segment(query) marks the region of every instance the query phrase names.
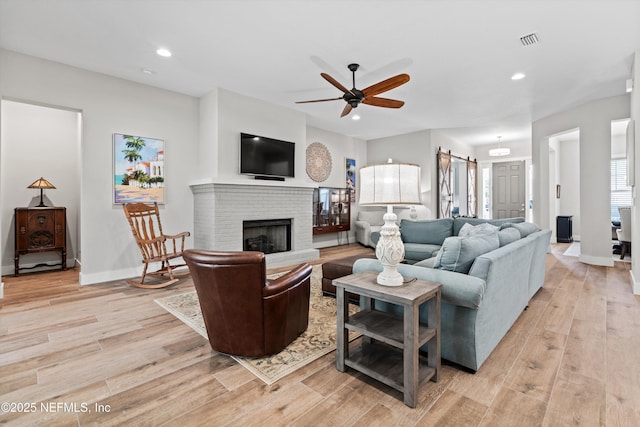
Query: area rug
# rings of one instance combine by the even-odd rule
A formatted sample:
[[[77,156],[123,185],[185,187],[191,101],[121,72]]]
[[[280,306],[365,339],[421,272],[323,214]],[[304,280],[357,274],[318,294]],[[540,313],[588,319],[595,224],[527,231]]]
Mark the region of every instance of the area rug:
[[[322,267],[318,265],[313,267],[311,279],[311,289],[309,319],[309,325],[306,331],[280,353],[261,358],[248,358],[231,356],[239,363],[267,384],[271,384],[308,364],[326,354],[336,349],[336,302],[335,298],[323,296],[321,288]],[[154,301],[189,326],[205,338],[208,338],[200,309],[196,291],[158,299]],[[349,309],[350,314],[356,313],[359,309],[356,305],[350,304]],[[351,341],[360,335],[352,332],[348,335]]]

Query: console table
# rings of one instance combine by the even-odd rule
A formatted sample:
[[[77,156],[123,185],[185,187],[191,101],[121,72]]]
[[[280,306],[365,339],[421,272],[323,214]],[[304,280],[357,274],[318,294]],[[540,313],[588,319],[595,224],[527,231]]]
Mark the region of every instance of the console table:
[[[333,280],[337,293],[337,353],[336,366],[339,371],[344,372],[349,367],[357,370],[404,393],[404,403],[413,409],[416,405],[419,383],[430,379],[435,382],[439,381],[441,363],[440,356],[440,322],[441,284],[422,280],[415,280],[398,287],[378,285],[376,281],[377,272],[361,272]],[[389,313],[374,310],[372,300],[378,300],[402,306],[404,310],[404,318],[399,318]],[[345,297],[345,291],[364,296],[364,308],[359,312],[349,317],[348,302]],[[362,333],[364,337],[362,345],[350,352],[348,344],[348,330]],[[419,323],[419,308],[422,303],[428,303],[428,324],[424,325]],[[420,356],[419,348],[428,342],[428,354],[426,358]]]
[[[66,207],[20,207],[15,209],[15,250],[14,254],[15,276],[19,274],[20,270],[31,269],[39,267],[56,267],[60,266],[62,270],[66,270]],[[19,267],[19,259],[20,255],[50,251],[61,252],[61,262],[53,264],[41,263],[31,267]]]

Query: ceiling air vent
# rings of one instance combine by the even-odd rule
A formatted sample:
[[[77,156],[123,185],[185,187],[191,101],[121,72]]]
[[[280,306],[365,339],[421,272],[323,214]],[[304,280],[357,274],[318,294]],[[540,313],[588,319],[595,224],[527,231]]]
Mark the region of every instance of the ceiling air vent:
[[[529,33],[531,34],[524,35],[520,37],[520,40],[523,46],[529,46],[535,44],[539,42],[539,40],[536,34],[534,33]]]

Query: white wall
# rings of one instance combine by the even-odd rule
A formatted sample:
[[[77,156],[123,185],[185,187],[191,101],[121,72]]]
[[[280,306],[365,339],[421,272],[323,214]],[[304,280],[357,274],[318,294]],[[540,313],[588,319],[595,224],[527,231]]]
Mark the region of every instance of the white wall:
[[[345,161],[347,157],[356,161],[356,196],[358,196],[359,186],[358,180],[359,176],[358,170],[367,164],[367,142],[363,140],[339,134],[309,126],[306,134],[307,145],[316,142],[324,144],[328,149],[331,154],[332,162],[332,167],[330,175],[325,181],[316,183],[320,187],[329,187],[346,188],[346,166]],[[314,235],[313,240],[314,248],[319,248],[337,245],[347,243],[345,233],[332,233],[323,235]],[[348,238],[350,243],[355,242],[355,227],[354,223],[357,218],[357,213],[359,209],[356,197],[356,202],[351,204],[351,228]],[[302,171],[305,175],[307,171]]]
[[[638,209],[636,196],[638,187],[640,183],[640,49],[635,52],[632,75],[634,85],[634,89],[630,96],[630,118],[634,120],[635,136],[635,180],[636,184],[633,190],[634,200],[632,214],[632,241],[640,242],[640,210]],[[640,295],[640,251],[636,250],[632,252],[632,276],[633,290],[635,294]]]
[[[433,181],[437,183],[436,158],[436,153],[433,149],[431,140],[432,134],[430,130],[425,130],[407,134],[371,140],[367,141],[367,164],[384,163],[390,158],[395,162],[409,163],[418,164],[421,168],[421,181],[422,203],[429,210],[428,214],[430,218],[434,218],[437,212],[436,197],[436,184],[432,185]]]
[[[558,146],[559,142],[553,138],[549,138],[549,185],[547,194],[550,208],[549,213],[549,220],[550,228],[552,231],[552,241],[557,240],[557,226],[556,217],[560,208],[559,204],[559,200],[555,197],[556,185],[558,183],[560,159],[559,148]]]
[[[198,178],[209,178],[218,176],[218,166],[219,158],[217,155],[219,142],[218,133],[218,88],[204,95],[199,100],[199,128],[198,149],[197,147],[198,157],[197,174]]]
[[[164,230],[169,233],[193,229],[193,200],[187,184],[196,177],[198,138],[199,101],[195,98],[12,52],[0,49],[0,97],[23,100],[82,111],[83,123],[81,160],[82,164],[81,193],[81,235],[82,269],[79,282],[87,284],[135,276],[141,271],[141,258],[120,205],[113,205],[113,162],[112,133],[126,133],[165,139],[166,171],[165,204],[161,209]],[[1,247],[6,247],[8,237],[3,231],[0,237]],[[2,189],[11,184],[2,179]],[[1,123],[2,128],[10,123]]]
[[[474,151],[473,147],[461,141],[455,140],[447,136],[442,130],[426,130],[411,133],[372,140],[368,141],[368,164],[386,162],[388,158],[392,158],[394,162],[401,162],[417,164],[421,167],[421,182],[422,202],[427,210],[426,215],[430,218],[437,218],[437,184],[438,180],[437,161],[437,153],[439,146],[444,151],[449,151],[456,156],[465,158],[469,157],[474,158]]]
[[[533,189],[534,219],[543,228],[550,228],[549,184],[549,137],[571,129],[580,128],[580,183],[581,253],[580,260],[586,263],[600,265],[613,265],[611,254],[610,195],[611,121],[629,117],[629,95],[624,95],[599,100],[535,121],[532,126],[532,151],[534,171]]]
[[[531,162],[531,139],[526,140],[512,141],[506,143],[502,143],[503,147],[509,147],[511,151],[508,156],[493,157],[489,155],[489,150],[493,148],[497,148],[497,144],[492,144],[477,146],[474,147],[474,151],[478,164],[478,216],[482,215],[483,207],[481,204],[483,200],[482,187],[483,180],[488,179],[490,183],[492,178],[491,173],[494,163],[500,163],[521,160],[525,161],[525,218],[530,222],[532,218],[529,202],[531,198],[531,190],[530,192],[531,178],[529,173]],[[485,177],[484,169],[488,169],[488,175]]]
[[[40,191],[26,188],[33,182],[42,176],[54,185],[57,189],[45,190],[43,200],[46,206],[62,206],[67,208],[67,267],[73,267],[78,251],[78,238],[79,226],[78,217],[80,202],[80,116],[78,112],[3,100],[1,121],[6,125],[2,127],[0,166],[2,189],[0,199],[2,226],[0,235],[7,237],[3,240],[2,274],[6,275],[14,273],[14,207],[37,206],[40,202]],[[59,263],[60,253],[44,252],[24,255],[20,260],[21,267],[30,267],[42,263]]]
[[[367,157],[366,141],[312,127],[307,127],[305,114],[292,109],[275,105],[223,89],[217,89],[200,98],[200,148],[198,182],[217,179],[252,182],[254,177],[239,174],[239,155],[240,133],[245,132],[295,143],[295,178],[286,178],[286,185],[307,185],[345,188],[345,158],[355,159],[358,168],[364,165]],[[306,173],[306,147],[313,142],[320,142],[328,148],[332,158],[332,169],[329,177],[324,182],[313,182]],[[347,243],[347,237],[342,232],[313,236],[314,248],[324,247]],[[353,223],[357,216],[357,203],[352,203],[352,226],[348,238],[350,242],[356,241]]]
[[[239,174],[240,133],[243,132],[286,141],[295,143],[295,179],[286,179],[287,183],[310,182],[305,172],[306,160],[306,118],[304,113],[245,96],[223,89],[218,89],[218,148],[217,152],[218,164],[218,177],[250,180],[254,178]]]
[[[527,159],[531,158],[531,139],[526,140],[512,141],[508,143],[502,143],[502,147],[508,147],[511,151],[508,156],[500,157],[495,157],[489,156],[489,149],[497,148],[497,144],[492,144],[477,146],[475,147],[474,154],[478,162],[483,162],[487,161],[492,162],[498,162]]]
[[[579,140],[572,140],[568,141],[560,141],[558,145],[559,153],[557,160],[559,161],[557,179],[557,183],[561,185],[561,196],[558,200],[558,207],[556,212],[556,216],[560,215],[565,216],[573,215],[572,222],[573,236],[574,240],[580,240],[581,232],[580,191],[580,164],[578,160],[580,157],[580,145]],[[555,197],[554,193],[551,197]]]

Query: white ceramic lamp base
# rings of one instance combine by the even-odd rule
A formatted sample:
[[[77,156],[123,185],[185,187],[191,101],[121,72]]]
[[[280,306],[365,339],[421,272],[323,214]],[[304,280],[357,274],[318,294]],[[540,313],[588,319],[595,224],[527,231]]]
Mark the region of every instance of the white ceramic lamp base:
[[[386,286],[401,286],[403,283],[403,278],[397,270],[398,265],[404,258],[404,246],[401,239],[399,229],[396,223],[397,217],[390,207],[383,218],[385,222],[380,231],[380,238],[376,246],[376,256],[383,266],[383,271],[377,277],[377,283]]]

